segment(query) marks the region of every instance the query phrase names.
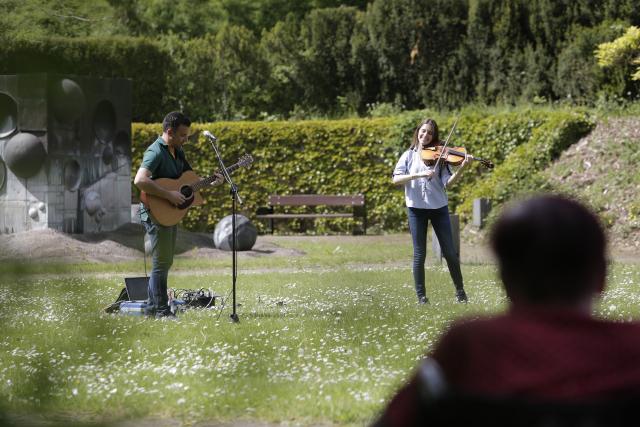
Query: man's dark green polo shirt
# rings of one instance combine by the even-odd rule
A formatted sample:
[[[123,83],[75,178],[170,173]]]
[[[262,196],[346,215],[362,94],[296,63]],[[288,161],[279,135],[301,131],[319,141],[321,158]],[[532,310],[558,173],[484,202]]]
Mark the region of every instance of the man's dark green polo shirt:
[[[148,147],[144,153],[141,166],[151,172],[151,179],[165,178],[178,179],[184,172],[192,169],[186,160],[182,148],[176,148],[175,153],[175,159],[170,152],[168,146],[160,136],[156,141]],[[140,216],[142,221],[148,221],[148,212],[141,202],[140,211]]]

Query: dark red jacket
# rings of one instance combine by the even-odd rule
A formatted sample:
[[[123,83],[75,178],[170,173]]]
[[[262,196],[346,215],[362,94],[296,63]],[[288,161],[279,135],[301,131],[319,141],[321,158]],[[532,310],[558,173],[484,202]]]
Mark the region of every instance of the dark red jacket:
[[[445,378],[451,389],[467,394],[489,397],[511,397],[560,402],[581,402],[640,395],[640,324],[615,322],[595,319],[586,315],[559,310],[539,309],[515,309],[507,314],[493,318],[458,323],[443,336],[432,355],[442,369]],[[397,394],[386,409],[384,416],[387,425],[411,425],[418,412],[420,386],[417,374]]]

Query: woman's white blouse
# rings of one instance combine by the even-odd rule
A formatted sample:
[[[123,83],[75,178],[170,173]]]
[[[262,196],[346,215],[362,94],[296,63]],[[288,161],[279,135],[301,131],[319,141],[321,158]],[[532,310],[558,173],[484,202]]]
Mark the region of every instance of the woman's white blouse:
[[[448,201],[446,190],[446,183],[451,176],[451,172],[446,164],[441,163],[430,180],[427,178],[420,178],[409,181],[404,184],[406,206],[410,207],[426,209],[437,209],[447,205]],[[426,166],[423,161],[419,150],[410,149],[403,153],[398,161],[394,170],[393,175],[401,175],[414,174],[434,169],[432,167]],[[442,169],[441,174],[439,169]]]

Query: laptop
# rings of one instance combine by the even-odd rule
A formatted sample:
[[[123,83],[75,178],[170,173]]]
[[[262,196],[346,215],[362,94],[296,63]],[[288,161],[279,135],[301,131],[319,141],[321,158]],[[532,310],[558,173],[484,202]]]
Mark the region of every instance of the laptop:
[[[128,295],[128,301],[144,301],[148,299],[148,287],[149,277],[146,277],[125,277],[125,285]]]

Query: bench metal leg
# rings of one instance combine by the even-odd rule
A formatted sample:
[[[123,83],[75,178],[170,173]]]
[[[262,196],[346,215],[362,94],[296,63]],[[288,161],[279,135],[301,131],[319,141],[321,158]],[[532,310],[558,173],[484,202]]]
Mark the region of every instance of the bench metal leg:
[[[364,208],[363,225],[363,234],[366,235],[367,225],[367,216],[366,205]]]

